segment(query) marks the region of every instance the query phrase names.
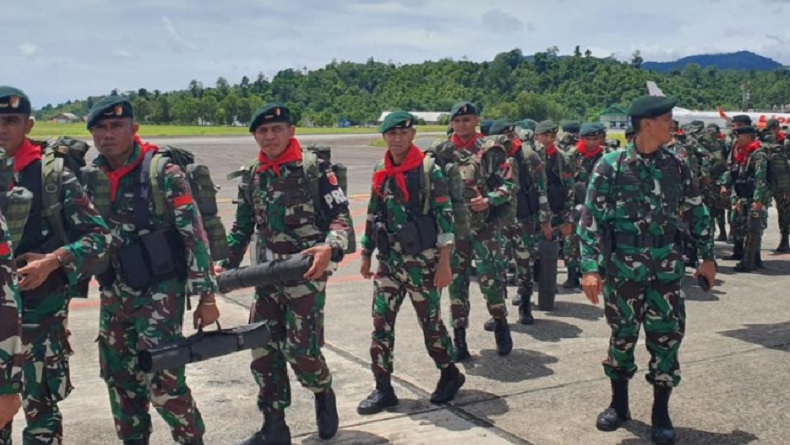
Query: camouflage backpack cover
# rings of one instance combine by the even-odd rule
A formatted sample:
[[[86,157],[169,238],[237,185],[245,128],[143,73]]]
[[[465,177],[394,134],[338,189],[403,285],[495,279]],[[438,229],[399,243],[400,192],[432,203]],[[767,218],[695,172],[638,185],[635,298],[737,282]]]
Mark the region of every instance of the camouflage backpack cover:
[[[317,227],[322,230],[327,230],[331,222],[327,217],[320,212],[321,206],[320,183],[321,172],[318,166],[318,160],[320,159],[330,164],[331,168],[338,180],[338,184],[345,195],[348,196],[348,182],[347,168],[343,163],[331,163],[331,146],[310,144],[302,148],[302,162],[305,175],[308,180],[308,185],[314,208],[318,216]],[[248,186],[243,188],[244,198],[247,203],[253,203],[251,184],[258,166],[257,160],[248,163],[240,169],[227,175],[227,179],[231,180],[239,178],[242,183]],[[353,229],[348,238],[348,243],[344,254],[350,254],[356,252],[356,238]]]
[[[512,144],[509,138],[504,135],[497,135],[484,138],[482,148],[481,167],[485,175],[486,186],[486,193],[494,190],[503,185],[505,179],[501,177],[501,168],[508,160]],[[516,194],[519,188],[518,173],[518,168],[511,169],[512,175],[512,181],[514,185],[512,190],[510,199],[507,203],[500,206],[490,208],[488,221],[502,227],[515,224],[517,213],[517,198]]]
[[[459,164],[469,164],[469,160],[464,158],[462,152],[456,152],[453,144],[446,140],[438,139],[424,152],[426,155],[423,161],[423,173],[424,179],[423,183],[424,215],[430,208],[430,185],[431,171],[434,165],[438,165],[443,172],[448,183],[448,189],[453,211],[453,227],[454,235],[458,238],[464,238],[471,233],[470,210],[465,201],[464,194],[464,183]]]
[[[767,181],[770,188],[771,192],[777,194],[790,193],[790,158],[786,146],[781,143],[777,143],[773,134],[765,133],[760,136],[762,143],[762,147],[767,156]]]

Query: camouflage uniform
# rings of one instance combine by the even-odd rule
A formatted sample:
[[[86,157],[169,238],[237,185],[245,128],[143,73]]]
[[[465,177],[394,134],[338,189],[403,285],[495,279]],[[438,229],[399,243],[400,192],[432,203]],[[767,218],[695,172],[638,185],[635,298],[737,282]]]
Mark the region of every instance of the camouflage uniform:
[[[575,176],[574,192],[575,205],[586,204],[587,188],[595,165],[603,156],[603,150],[593,155],[585,155],[578,144],[572,153],[572,158],[575,164]],[[565,238],[563,247],[565,262],[569,276],[575,274],[580,277],[583,273],[580,266],[580,242],[577,227],[573,227],[571,236]],[[595,153],[595,150],[589,153]]]
[[[353,226],[348,209],[348,202],[337,184],[336,178],[328,162],[318,159],[320,197],[330,196],[329,202],[322,198],[322,208],[316,208],[301,159],[280,166],[279,175],[271,168],[257,173],[259,164],[255,163],[250,171],[256,171],[248,184],[240,183],[235,221],[228,237],[230,252],[228,259],[221,263],[224,268],[235,268],[239,266],[254,234],[256,242],[252,247],[254,258],[261,262],[298,255],[301,251],[323,243],[330,245],[338,253],[346,249],[349,234]],[[251,371],[259,387],[258,408],[264,413],[281,412],[292,403],[286,363],[290,364],[302,386],[317,394],[332,388],[332,377],[321,351],[324,341],[324,308],[328,273],[317,280],[302,280],[257,288],[249,322],[267,321],[272,333],[272,338],[267,346],[252,351]],[[326,230],[317,226],[319,215],[325,215],[330,222]]]
[[[442,369],[454,362],[455,355],[452,343],[441,317],[440,292],[434,287],[434,278],[438,262],[440,248],[453,245],[454,237],[452,223],[452,206],[448,197],[448,184],[440,168],[434,165],[430,173],[430,197],[421,197],[419,208],[421,213],[423,199],[430,200],[430,215],[435,215],[438,238],[435,248],[427,248],[415,255],[405,254],[397,234],[401,227],[411,220],[412,210],[393,180],[385,181],[381,196],[373,189],[368,206],[365,233],[361,241],[363,256],[370,257],[376,248],[375,236],[384,236],[380,233],[375,235],[375,225],[378,221],[384,225],[389,244],[389,252],[378,251],[378,268],[375,274],[372,313],[374,328],[370,350],[372,371],[377,378],[393,373],[393,362],[395,334],[394,329],[396,318],[406,293],[410,296],[423,332],[425,347],[438,369]],[[374,171],[383,170],[383,164],[379,164]]]
[[[713,246],[707,210],[692,179],[691,171],[664,147],[650,156],[639,155],[631,143],[625,150],[605,155],[597,165],[590,181],[587,197],[578,231],[581,241],[582,273],[597,272],[604,276],[605,315],[612,331],[607,359],[603,363],[606,374],[612,380],[630,379],[637,371],[634,355],[640,324],[644,324],[651,359],[646,379],[654,385],[672,387],[680,383],[680,372],[677,354],[685,333],[685,316],[684,301],[680,292],[680,281],[685,269],[680,251],[674,242],[678,224],[677,212],[681,212],[689,223],[703,259],[713,259]]]
[[[146,441],[151,432],[151,421],[148,411],[151,402],[170,427],[173,439],[180,444],[201,444],[204,431],[203,420],[185,380],[185,367],[147,374],[138,369],[137,358],[139,351],[174,342],[182,338],[182,325],[187,295],[212,295],[216,290],[207,238],[198,209],[194,203],[189,184],[183,172],[176,165],[170,164],[165,167],[161,183],[168,212],[174,220],[156,214],[153,200],[147,200],[147,210],[150,215],[149,227],[140,227],[140,197],[139,166],[121,178],[107,221],[116,243],[122,248],[139,242],[140,231],[160,229],[175,230],[184,250],[183,255],[187,272],[185,280],[178,278],[160,281],[144,290],[136,290],[124,281],[119,254],[115,252],[110,261],[115,276],[110,280],[102,280],[101,293],[100,324],[98,340],[101,375],[108,387],[117,436],[124,441]],[[145,153],[136,142],[126,165],[133,165]],[[98,168],[109,169],[106,159],[101,155],[93,162]]]
[[[68,304],[79,279],[90,279],[90,270],[105,258],[112,240],[106,224],[88,199],[74,173],[64,168],[62,175],[59,201],[64,228],[71,242],[54,250],[63,266],[51,274],[45,283],[56,283],[52,285],[43,285],[34,291],[22,291],[22,333],[25,350],[23,406],[28,424],[23,432],[23,442],[61,444],[63,435],[62,415],[56,404],[68,396],[72,389],[68,358],[72,351],[68,341],[67,324]],[[50,253],[52,247],[63,244],[49,223],[49,219],[42,216],[42,161],[36,160],[23,168],[18,174],[15,184],[36,191],[28,220],[19,245],[14,248],[15,257],[27,253]],[[42,291],[43,287],[53,291]]]
[[[464,177],[465,185],[465,195],[469,201],[479,193],[488,198],[490,208],[482,212],[472,212],[472,234],[464,239],[455,239],[455,253],[452,259],[453,280],[449,289],[451,301],[451,312],[454,328],[464,329],[468,328],[468,316],[470,308],[469,293],[471,262],[475,260],[477,280],[486,302],[489,313],[494,319],[504,319],[507,315],[507,309],[504,301],[505,285],[502,281],[501,261],[500,231],[497,224],[487,221],[491,208],[508,204],[513,194],[513,174],[514,166],[512,160],[508,159],[500,167],[498,172],[485,172],[486,175],[498,173],[503,180],[503,185],[489,191],[485,178],[476,178]],[[474,145],[466,154],[481,160],[484,152],[482,139],[478,139]],[[462,153],[468,150],[457,148]]]
[[[17,285],[16,266],[10,246],[10,237],[5,219],[0,213],[0,373],[0,395],[20,394],[23,390],[22,379],[23,381],[22,366],[24,358],[21,331],[21,318],[20,309],[22,304]],[[11,422],[0,430],[0,444],[4,445],[11,444]]]
[[[764,136],[763,140],[765,143],[763,147],[768,158],[769,167],[768,176],[770,191],[776,203],[778,216],[778,225],[780,230],[781,238],[780,244],[776,251],[780,253],[790,251],[790,244],[788,244],[788,237],[790,234],[790,150],[788,147],[789,142],[784,133],[779,132],[776,136],[772,134]]]
[[[720,192],[719,181],[727,169],[727,161],[726,150],[723,142],[718,139],[718,134],[712,129],[708,128],[698,135],[697,139],[706,153],[710,167],[707,183],[700,184],[700,190],[703,197],[703,201],[708,208],[711,215],[711,230],[713,234],[716,229],[716,223],[720,221],[719,228],[721,232],[721,239],[726,241],[726,229],[724,225],[724,220],[725,212],[729,207],[729,201]]]

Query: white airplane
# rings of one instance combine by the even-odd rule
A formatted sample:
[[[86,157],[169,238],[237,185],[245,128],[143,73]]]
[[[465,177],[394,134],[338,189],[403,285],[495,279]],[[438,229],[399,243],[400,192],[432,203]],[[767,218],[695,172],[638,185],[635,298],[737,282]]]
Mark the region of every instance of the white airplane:
[[[779,121],[780,126],[784,127],[790,125],[790,113],[771,113],[759,112],[723,111],[720,106],[717,111],[705,111],[691,110],[676,106],[673,110],[673,118],[678,121],[681,126],[694,120],[700,120],[706,124],[713,123],[717,124],[722,129],[728,127],[732,116],[745,114],[751,118],[753,125],[759,128],[765,127],[768,120],[775,119]],[[665,95],[655,82],[647,80],[646,84],[649,95],[656,96],[665,97]]]

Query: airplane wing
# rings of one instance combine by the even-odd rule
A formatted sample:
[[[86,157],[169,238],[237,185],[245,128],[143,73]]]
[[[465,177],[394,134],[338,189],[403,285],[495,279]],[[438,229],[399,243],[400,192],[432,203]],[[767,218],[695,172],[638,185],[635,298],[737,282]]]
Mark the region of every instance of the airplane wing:
[[[653,96],[665,97],[665,95],[662,91],[657,85],[654,81],[647,81],[646,84],[648,95]]]

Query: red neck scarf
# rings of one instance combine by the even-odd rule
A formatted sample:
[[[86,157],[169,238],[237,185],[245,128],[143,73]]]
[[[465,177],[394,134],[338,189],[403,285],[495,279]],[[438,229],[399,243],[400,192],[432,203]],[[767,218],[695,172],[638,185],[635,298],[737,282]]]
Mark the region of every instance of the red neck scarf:
[[[483,136],[479,133],[475,133],[469,140],[465,142],[459,138],[455,133],[450,140],[456,147],[464,149],[469,150],[473,149],[478,139],[479,139]]]
[[[260,166],[256,172],[257,173],[263,172],[271,168],[279,178],[280,174],[280,166],[294,162],[302,161],[302,149],[299,143],[295,138],[291,138],[288,146],[284,152],[280,156],[273,160],[269,159],[267,155],[262,151],[259,152],[258,159]]]
[[[42,151],[41,147],[32,143],[29,139],[25,138],[24,142],[17,150],[14,155],[14,171],[19,172],[35,161],[42,159]]]
[[[777,143],[783,143],[786,138],[786,134],[785,133],[780,131],[777,135]]]
[[[557,154],[557,150],[556,143],[545,149],[546,153],[547,156],[552,157],[556,155]]]
[[[514,139],[512,142],[511,146],[511,150],[509,154],[510,158],[516,155],[519,150],[521,150],[521,149],[523,145],[523,141],[519,139]]]
[[[735,162],[741,166],[745,166],[747,165],[750,154],[757,150],[760,146],[760,141],[755,141],[744,147],[740,147],[736,149],[735,156]]]
[[[401,191],[406,202],[410,200],[405,178],[405,173],[420,167],[425,155],[418,147],[412,144],[403,162],[399,165],[395,165],[390,152],[385,155],[384,169],[375,172],[373,176],[373,186],[376,193],[382,196],[382,185],[387,177],[394,177],[396,181],[396,185]]]
[[[140,147],[140,151],[138,157],[130,163],[128,159],[126,164],[114,170],[110,170],[109,167],[101,167],[107,176],[110,183],[111,199],[112,203],[116,200],[117,192],[122,178],[137,168],[142,162],[148,152],[154,151],[154,152],[158,151],[158,146],[144,142],[136,135],[134,139],[136,145]]]
[[[594,157],[602,152],[602,146],[597,146],[593,151],[589,151],[585,141],[581,139],[577,144],[576,148],[578,153],[582,155],[586,159],[590,159]]]

